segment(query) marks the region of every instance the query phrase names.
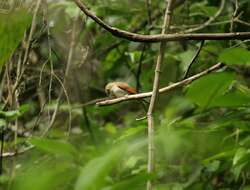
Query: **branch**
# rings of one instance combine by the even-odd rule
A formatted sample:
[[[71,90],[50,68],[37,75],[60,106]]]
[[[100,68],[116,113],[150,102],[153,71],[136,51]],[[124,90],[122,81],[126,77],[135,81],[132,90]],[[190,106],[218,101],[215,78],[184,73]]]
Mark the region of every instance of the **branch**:
[[[4,174],[3,173],[3,156],[4,142],[4,128],[1,129],[0,138],[1,143],[0,152],[0,175]]]
[[[13,152],[7,152],[3,153],[3,157],[10,157],[25,153],[26,152],[34,148],[36,146],[31,145],[21,150]]]
[[[142,48],[140,57],[137,70],[136,75],[136,88],[137,92],[139,92],[141,87],[140,78],[142,71],[142,63],[144,58],[144,54],[146,49],[146,43],[145,45],[144,43]]]
[[[220,63],[217,64],[199,73],[188,78],[172,84],[170,85],[159,89],[159,93],[165,93],[181,87],[185,86],[202,77],[210,73],[218,70],[224,66],[224,64]],[[105,100],[103,101],[96,102],[96,105],[101,106],[107,106],[119,103],[124,101],[128,101],[133,100],[146,98],[152,96],[152,92],[148,92],[144,93],[141,93],[133,95],[129,95],[118,98]]]
[[[197,31],[202,29],[208,26],[220,16],[225,6],[225,1],[227,0],[221,0],[220,8],[219,9],[215,14],[215,15],[211,17],[203,24],[195,28],[187,29],[189,30],[184,31],[184,33],[189,33]]]
[[[154,133],[155,129],[153,113],[155,108],[156,102],[159,92],[160,75],[161,71],[161,66],[163,62],[165,53],[166,46],[166,42],[161,42],[160,44],[159,53],[156,64],[155,71],[153,86],[152,95],[150,101],[149,107],[147,112],[148,132],[148,162],[147,169],[148,173],[152,173],[154,170],[155,161],[154,160],[155,156]],[[162,29],[161,34],[165,34],[169,32],[170,25],[172,18],[173,4],[174,0],[168,0],[165,12],[164,21],[162,27]],[[152,190],[153,188],[152,181],[148,179],[147,186],[147,190]]]
[[[114,36],[132,41],[139,42],[155,42],[170,41],[191,40],[230,40],[237,39],[239,40],[250,39],[250,32],[246,32],[224,33],[203,33],[197,34],[193,33],[187,34],[164,34],[148,35],[138,34],[119,29],[111,26],[107,24],[87,8],[85,4],[84,4],[79,0],[73,0],[76,4],[85,14],[91,18],[98,24],[106,30],[108,31]]]
[[[151,12],[152,6],[151,8],[152,4],[151,0],[146,0],[146,5],[148,17],[148,21],[150,28],[152,24],[152,10]]]
[[[189,72],[192,66],[198,57],[204,45],[205,41],[203,39],[203,42],[202,40],[199,48],[194,56],[191,61],[188,67],[184,76],[184,79],[188,77]]]

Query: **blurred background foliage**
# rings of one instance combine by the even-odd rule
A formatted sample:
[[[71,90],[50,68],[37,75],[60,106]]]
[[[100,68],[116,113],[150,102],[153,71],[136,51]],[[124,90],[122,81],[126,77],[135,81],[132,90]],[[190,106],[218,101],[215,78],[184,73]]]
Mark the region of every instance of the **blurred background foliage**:
[[[250,92],[249,88],[250,64],[249,40],[241,41],[206,41],[200,55],[192,67],[189,76],[199,72],[219,62],[223,62],[227,67],[193,82],[192,84],[182,89],[177,89],[167,94],[159,95],[155,116],[157,125],[155,138],[156,148],[156,166],[154,174],[147,174],[147,124],[145,120],[135,121],[146,114],[139,102],[134,101],[103,107],[84,104],[94,99],[105,97],[104,88],[105,84],[111,81],[125,81],[136,87],[141,92],[151,91],[155,64],[159,44],[143,44],[115,38],[90,19],[83,15],[72,1],[56,0],[31,1],[27,0],[1,0],[0,5],[0,49],[1,83],[0,96],[1,100],[0,127],[4,132],[3,171],[0,177],[0,190],[52,190],[56,189],[101,190],[145,189],[147,180],[152,178],[156,190],[208,190],[219,189],[223,190],[250,189],[250,122]],[[160,34],[165,5],[165,0],[153,0],[149,10],[145,0],[86,0],[85,3],[101,18],[113,26],[126,30],[143,34]],[[187,0],[175,10],[171,32],[184,32],[199,26],[215,15],[220,8],[221,1],[213,0]],[[161,78],[161,87],[183,79],[186,70],[200,43],[196,41],[168,42]],[[249,0],[238,0],[239,6],[235,12],[235,1],[229,0],[225,4],[221,13],[210,25],[196,32],[220,32],[249,31],[250,4]]]

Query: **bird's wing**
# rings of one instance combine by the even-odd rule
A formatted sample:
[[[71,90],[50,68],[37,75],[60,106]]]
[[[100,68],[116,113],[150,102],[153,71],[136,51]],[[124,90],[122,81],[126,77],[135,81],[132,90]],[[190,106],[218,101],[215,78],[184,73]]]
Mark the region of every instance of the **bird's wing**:
[[[120,88],[125,91],[126,91],[130,94],[136,94],[137,92],[135,88],[129,86],[127,83],[119,82],[118,84],[119,88]]]

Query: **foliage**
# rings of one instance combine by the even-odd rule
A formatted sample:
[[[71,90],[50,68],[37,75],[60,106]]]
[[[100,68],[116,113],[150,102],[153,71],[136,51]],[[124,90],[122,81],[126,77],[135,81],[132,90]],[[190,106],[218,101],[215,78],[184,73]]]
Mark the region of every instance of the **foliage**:
[[[7,14],[0,14],[0,34],[1,38],[0,47],[1,51],[0,52],[0,69],[4,63],[9,59],[11,55],[20,43],[22,41],[24,34],[25,30],[30,26],[31,22],[31,18],[29,14],[24,10],[17,10],[19,11],[14,11]]]
[[[23,7],[29,7],[29,9],[14,10],[7,14],[0,13],[0,49],[1,83],[0,96],[1,100],[0,127],[4,132],[4,153],[12,153],[18,150],[18,157],[4,157],[3,175],[0,176],[0,190],[34,190],[67,189],[82,190],[122,190],[129,189],[140,190],[145,189],[147,180],[152,179],[156,190],[194,190],[207,189],[230,190],[236,189],[247,190],[250,186],[250,144],[249,129],[250,113],[249,66],[250,60],[249,41],[206,41],[199,56],[190,69],[189,77],[219,62],[226,66],[215,72],[206,75],[184,87],[159,96],[155,113],[156,124],[155,143],[156,148],[155,165],[155,172],[147,174],[147,120],[136,120],[145,116],[145,111],[139,101],[130,101],[110,106],[98,107],[92,104],[84,104],[94,99],[106,96],[103,89],[106,83],[115,80],[125,81],[139,88],[140,92],[150,91],[152,87],[155,63],[159,47],[158,43],[146,44],[133,42],[116,38],[81,13],[72,1],[48,1],[48,7],[41,6],[36,20],[34,34],[31,39],[27,64],[19,66],[24,56],[27,40],[30,30],[35,3],[23,3]],[[84,1],[98,16],[114,27],[143,34],[159,34],[162,23],[165,1],[155,0],[151,4],[152,26],[148,24],[148,9],[143,0],[134,1],[130,0],[115,1],[111,0],[89,0]],[[162,70],[160,87],[182,80],[189,65],[199,46],[200,41],[167,42],[167,50]],[[185,1],[185,3],[175,9],[171,32],[180,32],[199,26],[215,15],[219,9],[220,1],[210,0]],[[250,2],[246,0],[239,0],[239,8],[237,15],[242,22],[235,21],[231,27],[232,18],[235,8],[233,1],[227,1],[222,13],[213,23],[197,32],[208,33],[249,30]],[[55,113],[57,113],[53,125],[50,125]],[[16,81],[18,84],[14,92]]]

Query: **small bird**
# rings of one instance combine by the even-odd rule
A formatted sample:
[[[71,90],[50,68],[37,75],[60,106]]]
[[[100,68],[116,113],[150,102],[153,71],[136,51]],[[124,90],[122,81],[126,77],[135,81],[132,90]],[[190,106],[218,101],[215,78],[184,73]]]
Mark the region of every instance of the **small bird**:
[[[136,89],[132,87],[128,84],[124,82],[112,82],[108,83],[105,87],[105,91],[108,96],[117,98],[127,95],[131,94],[135,94],[137,93]]]

